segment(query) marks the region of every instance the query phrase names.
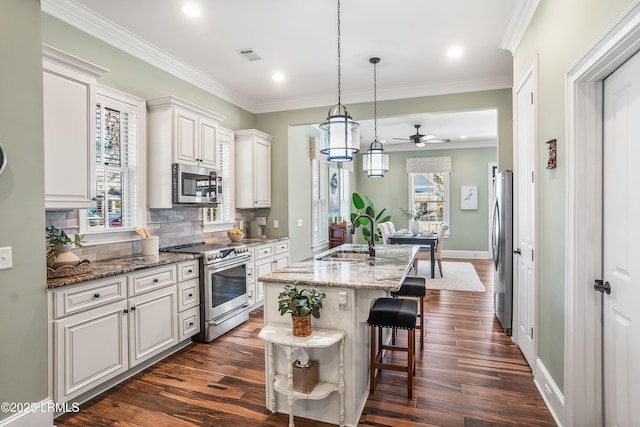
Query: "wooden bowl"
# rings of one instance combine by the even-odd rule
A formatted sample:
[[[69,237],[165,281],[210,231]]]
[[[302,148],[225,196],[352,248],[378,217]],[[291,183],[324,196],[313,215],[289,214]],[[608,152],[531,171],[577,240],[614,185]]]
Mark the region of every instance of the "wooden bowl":
[[[239,242],[243,240],[244,236],[244,234],[239,234],[241,235],[228,235],[228,236],[231,240],[231,241],[235,242]]]

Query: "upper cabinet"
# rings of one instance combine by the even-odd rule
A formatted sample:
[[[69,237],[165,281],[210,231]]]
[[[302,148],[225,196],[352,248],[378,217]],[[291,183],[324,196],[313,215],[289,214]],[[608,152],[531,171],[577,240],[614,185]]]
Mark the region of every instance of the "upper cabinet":
[[[95,206],[96,187],[95,166],[96,92],[97,78],[108,70],[82,60],[43,44],[43,100],[44,136],[45,207],[52,209],[86,208]]]
[[[236,179],[235,183],[236,193],[236,208],[262,208],[271,206],[271,145],[273,137],[259,130],[251,129],[249,130],[240,130],[235,132],[235,147],[236,151],[235,160]]]
[[[218,157],[219,153],[217,142],[219,124],[225,117],[204,109],[188,102],[172,96],[163,97],[147,100],[148,145],[148,208],[172,208],[172,163],[178,163],[214,169],[218,169],[219,161]]]

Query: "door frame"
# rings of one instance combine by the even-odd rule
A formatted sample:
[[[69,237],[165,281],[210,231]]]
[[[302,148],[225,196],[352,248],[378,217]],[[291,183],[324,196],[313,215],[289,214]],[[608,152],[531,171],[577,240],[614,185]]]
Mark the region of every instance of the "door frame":
[[[493,210],[495,202],[495,176],[498,171],[498,162],[489,162],[488,165],[488,243],[488,249],[489,259],[493,259],[493,252],[491,236],[493,215]]]
[[[567,158],[566,187],[565,238],[566,245],[565,262],[564,396],[566,425],[590,425],[596,420],[602,420],[602,386],[601,329],[600,319],[602,295],[593,290],[593,282],[602,277],[602,250],[603,240],[602,213],[603,169],[602,165],[603,143],[603,80],[628,59],[640,50],[640,2],[635,2],[607,30],[567,73],[565,83]]]

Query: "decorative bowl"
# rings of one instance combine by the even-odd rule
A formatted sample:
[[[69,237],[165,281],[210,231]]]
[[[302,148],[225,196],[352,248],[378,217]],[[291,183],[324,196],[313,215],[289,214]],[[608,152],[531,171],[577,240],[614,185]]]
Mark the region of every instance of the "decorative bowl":
[[[236,235],[228,235],[229,238],[234,242],[238,242],[242,241],[245,235],[243,234],[240,234]]]

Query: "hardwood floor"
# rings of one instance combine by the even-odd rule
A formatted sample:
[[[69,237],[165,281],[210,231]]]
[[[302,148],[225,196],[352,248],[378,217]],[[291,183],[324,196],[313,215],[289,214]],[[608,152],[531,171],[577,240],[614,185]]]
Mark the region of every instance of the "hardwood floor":
[[[370,395],[358,426],[458,426],[463,427],[506,426],[556,426],[533,382],[531,370],[517,347],[502,332],[493,314],[492,265],[489,260],[472,260],[473,264],[488,292],[430,291],[425,306],[426,340],[423,352],[417,351],[417,373],[414,382],[414,399],[406,400],[406,374],[387,371],[382,372],[374,394]],[[262,309],[252,312],[249,321],[210,344],[195,343],[82,405],[79,412],[62,415],[55,420],[58,427],[85,426],[151,427],[226,426],[287,426],[287,415],[281,414],[271,415],[265,406],[263,342],[257,337],[262,323]],[[296,427],[328,425],[296,417]]]

